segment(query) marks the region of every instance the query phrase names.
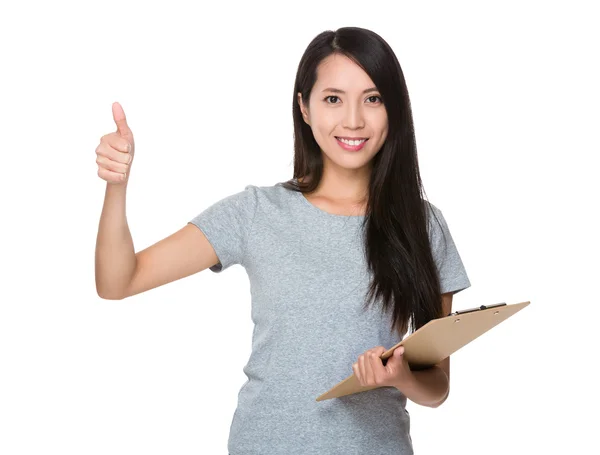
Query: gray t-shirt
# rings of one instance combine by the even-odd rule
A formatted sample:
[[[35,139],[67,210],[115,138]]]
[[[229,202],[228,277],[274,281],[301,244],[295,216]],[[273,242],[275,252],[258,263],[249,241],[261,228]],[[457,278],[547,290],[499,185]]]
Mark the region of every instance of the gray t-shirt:
[[[404,338],[391,331],[391,319],[383,314],[379,304],[362,310],[370,277],[366,265],[361,234],[362,216],[347,216],[331,214],[315,206],[300,193],[285,188],[278,183],[273,186],[246,185],[245,190],[219,200],[189,221],[200,228],[212,245],[220,262],[209,269],[218,273],[235,264],[241,264],[248,274],[251,292],[251,317],[254,324],[251,355],[243,370],[248,379],[241,387],[229,434],[228,447],[230,455],[413,455],[407,399],[396,387],[382,387],[351,395],[317,402],[316,398],[353,373],[352,364],[367,350],[377,346],[390,347]],[[440,275],[442,293],[457,292],[469,287],[470,283],[441,211],[430,203],[446,233],[447,249],[437,222],[430,223],[430,236],[434,258]]]

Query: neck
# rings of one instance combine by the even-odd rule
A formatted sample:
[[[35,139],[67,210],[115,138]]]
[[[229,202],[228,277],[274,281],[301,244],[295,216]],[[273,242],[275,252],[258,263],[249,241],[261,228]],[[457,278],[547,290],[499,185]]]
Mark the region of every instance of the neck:
[[[370,168],[355,170],[345,170],[342,172],[331,170],[325,167],[322,177],[317,188],[311,193],[313,196],[322,197],[343,204],[360,206],[366,204],[368,197],[368,185],[371,171]],[[298,180],[302,181],[302,177]]]

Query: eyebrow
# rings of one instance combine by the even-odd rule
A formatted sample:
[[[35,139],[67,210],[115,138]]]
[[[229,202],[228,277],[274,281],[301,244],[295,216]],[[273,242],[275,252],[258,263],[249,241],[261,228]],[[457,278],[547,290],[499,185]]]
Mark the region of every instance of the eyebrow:
[[[343,90],[335,88],[327,88],[321,91],[324,92],[329,91],[329,92],[345,94],[346,92],[343,91]],[[376,87],[372,87],[367,89],[362,92],[364,94],[375,91],[379,91],[378,90]]]

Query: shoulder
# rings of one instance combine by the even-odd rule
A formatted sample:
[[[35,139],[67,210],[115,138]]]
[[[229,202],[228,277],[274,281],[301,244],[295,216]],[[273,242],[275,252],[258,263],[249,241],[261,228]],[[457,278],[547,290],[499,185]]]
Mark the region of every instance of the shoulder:
[[[445,219],[441,209],[429,201],[425,201],[426,213],[425,213],[427,225],[428,230],[431,234],[445,229]]]
[[[279,184],[264,186],[252,184],[249,184],[244,187],[244,191],[250,192],[257,197],[263,199],[267,199],[280,198],[284,195],[287,190]]]
[[[252,199],[255,204],[269,211],[278,208],[287,207],[292,196],[292,190],[287,189],[279,183],[272,185],[261,185],[249,184],[245,186],[243,193],[246,193],[246,197]]]
[[[429,218],[432,214],[439,217],[442,213],[440,208],[439,208],[431,202],[427,200],[424,200],[425,205],[426,209],[426,214]]]

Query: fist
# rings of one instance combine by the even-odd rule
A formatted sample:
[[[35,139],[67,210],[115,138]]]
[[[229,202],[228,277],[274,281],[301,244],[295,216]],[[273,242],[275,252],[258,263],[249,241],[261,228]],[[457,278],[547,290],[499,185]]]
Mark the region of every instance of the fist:
[[[123,109],[119,103],[115,102],[112,106],[113,117],[118,131],[101,136],[100,143],[96,149],[98,169],[98,176],[110,184],[123,184],[127,182],[130,168],[133,159],[135,146],[132,132],[127,124],[126,118]]]
[[[414,380],[414,376],[407,361],[404,356],[404,346],[399,346],[393,351],[393,355],[386,360],[385,366],[381,357],[386,350],[382,345],[365,351],[352,366],[355,375],[360,385],[366,387],[378,387],[391,386],[399,388]]]

